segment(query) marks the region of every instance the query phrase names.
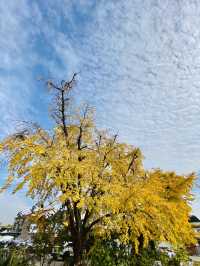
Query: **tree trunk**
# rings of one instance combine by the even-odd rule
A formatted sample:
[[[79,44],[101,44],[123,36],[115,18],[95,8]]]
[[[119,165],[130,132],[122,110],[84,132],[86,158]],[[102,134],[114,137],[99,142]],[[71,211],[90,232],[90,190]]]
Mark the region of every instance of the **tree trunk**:
[[[139,247],[138,248],[139,254],[141,254],[144,246],[144,239],[143,234],[141,234],[138,239],[139,243]]]
[[[74,259],[74,266],[80,266],[84,265],[82,263],[83,247],[83,242],[79,239],[78,238],[76,242],[75,240],[73,247]]]

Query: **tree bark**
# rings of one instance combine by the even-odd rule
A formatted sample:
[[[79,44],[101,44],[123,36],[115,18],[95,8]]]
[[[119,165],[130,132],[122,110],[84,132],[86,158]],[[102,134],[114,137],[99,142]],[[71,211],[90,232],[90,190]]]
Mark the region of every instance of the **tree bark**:
[[[80,236],[80,235],[74,240],[73,247],[74,258],[74,262],[73,266],[83,266],[83,257],[84,245],[84,241]]]

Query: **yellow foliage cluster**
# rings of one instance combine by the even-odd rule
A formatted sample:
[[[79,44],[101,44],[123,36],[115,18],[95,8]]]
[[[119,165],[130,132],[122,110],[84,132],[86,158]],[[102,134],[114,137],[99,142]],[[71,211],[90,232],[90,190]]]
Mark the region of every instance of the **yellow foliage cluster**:
[[[6,190],[10,186],[17,183],[14,193],[25,187],[28,196],[34,199],[38,204],[34,214],[35,219],[45,220],[44,216],[62,209],[63,216],[60,221],[72,239],[75,255],[79,256],[83,249],[84,243],[90,234],[109,238],[114,232],[122,242],[132,244],[137,252],[142,235],[143,246],[147,246],[150,240],[161,241],[166,240],[178,246],[194,242],[194,235],[188,220],[191,209],[189,203],[192,198],[191,189],[196,175],[181,176],[173,172],[164,172],[160,170],[145,171],[142,163],[143,157],[139,149],[118,141],[117,136],[111,136],[106,132],[97,130],[94,123],[92,113],[87,106],[82,113],[81,110],[71,116],[65,111],[68,104],[68,92],[71,90],[75,75],[70,82],[61,82],[61,87],[58,87],[51,82],[47,83],[57,92],[57,101],[53,116],[56,122],[55,128],[50,132],[33,125],[32,129],[27,130],[22,133],[9,136],[0,143],[0,150],[8,159],[8,178],[2,190]]]
[[[3,153],[8,155],[8,168],[9,174],[6,184],[2,189],[7,189],[14,181],[18,180],[18,184],[14,189],[15,193],[26,185],[27,195],[44,204],[47,210],[55,209],[66,204],[69,215],[66,215],[63,224],[67,227],[73,222],[75,226],[78,222],[96,234],[103,236],[108,236],[113,232],[117,232],[122,242],[132,242],[137,250],[139,244],[138,239],[142,234],[146,246],[150,240],[166,240],[177,245],[193,242],[193,234],[188,221],[188,216],[190,211],[189,202],[191,198],[190,190],[195,176],[192,174],[188,176],[181,176],[171,172],[164,172],[160,170],[145,171],[142,164],[142,155],[139,149],[126,144],[118,142],[116,136],[111,137],[104,132],[99,132],[95,127],[90,113],[84,117],[79,117],[67,127],[68,135],[66,140],[61,126],[56,126],[51,134],[39,127],[23,137],[12,136],[5,139],[1,144],[1,149]],[[79,218],[75,217],[78,212]],[[72,218],[69,213],[73,213]]]

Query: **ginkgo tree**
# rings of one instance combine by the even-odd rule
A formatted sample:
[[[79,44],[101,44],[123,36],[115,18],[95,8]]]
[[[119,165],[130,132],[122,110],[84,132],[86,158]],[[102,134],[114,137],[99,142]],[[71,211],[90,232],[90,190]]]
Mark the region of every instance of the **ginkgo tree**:
[[[116,135],[112,136],[105,131],[97,130],[93,118],[93,112],[87,105],[72,112],[70,105],[70,92],[74,86],[76,74],[70,81],[63,81],[58,85],[49,80],[47,84],[54,97],[51,109],[51,115],[56,123],[50,132],[33,123],[24,130],[5,138],[1,143],[1,153],[7,158],[8,168],[8,179],[2,188],[2,192],[15,184],[14,193],[22,189],[26,189],[28,197],[32,198],[37,203],[32,215],[38,223],[50,215],[63,211],[59,221],[62,228],[62,233],[67,236],[68,244],[73,248],[74,265],[80,265],[83,255],[93,242],[89,240],[100,237],[108,238],[114,233],[122,243],[131,244],[136,253],[139,249],[148,245],[149,241],[168,241],[176,245],[188,244],[194,241],[192,229],[188,221],[189,214],[191,210],[189,203],[192,197],[191,190],[195,175],[182,176],[172,172],[166,172],[159,170],[145,171],[142,163],[143,157],[139,149],[131,145],[119,142]]]

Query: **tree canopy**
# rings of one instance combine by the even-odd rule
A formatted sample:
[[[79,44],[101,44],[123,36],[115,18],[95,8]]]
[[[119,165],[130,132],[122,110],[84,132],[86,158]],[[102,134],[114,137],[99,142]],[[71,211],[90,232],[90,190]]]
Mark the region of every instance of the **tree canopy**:
[[[195,175],[191,174],[187,176],[178,175],[173,172],[166,172],[159,169],[145,171],[142,163],[143,156],[139,148],[118,141],[118,137],[96,128],[93,116],[93,110],[86,105],[73,112],[69,112],[70,98],[69,94],[75,82],[75,75],[69,82],[62,81],[59,86],[48,80],[48,85],[55,98],[52,103],[51,114],[55,121],[55,125],[50,132],[32,122],[29,127],[22,131],[7,137],[1,142],[1,151],[7,159],[8,165],[8,175],[7,180],[2,190],[6,190],[11,186],[15,185],[13,192],[15,193],[24,188],[28,196],[35,200],[36,204],[33,215],[38,222],[49,215],[62,211],[60,222],[63,234],[67,235],[69,242],[72,246],[76,264],[79,261],[91,238],[97,237],[108,238],[114,233],[121,242],[131,244],[136,253],[141,246],[147,246],[150,240],[158,241],[165,240],[177,245],[189,244],[194,241],[191,227],[188,221],[189,214],[191,210],[189,203],[192,197],[191,190]]]

